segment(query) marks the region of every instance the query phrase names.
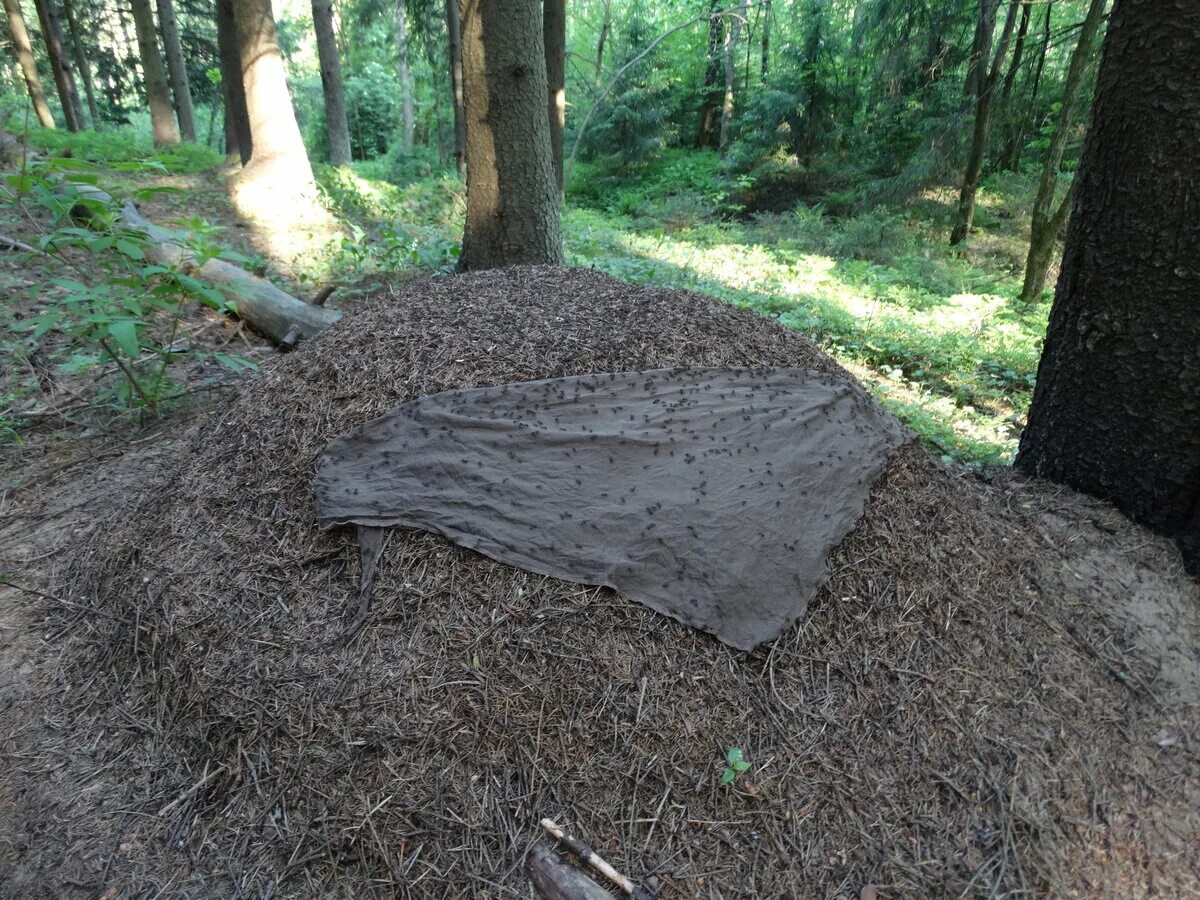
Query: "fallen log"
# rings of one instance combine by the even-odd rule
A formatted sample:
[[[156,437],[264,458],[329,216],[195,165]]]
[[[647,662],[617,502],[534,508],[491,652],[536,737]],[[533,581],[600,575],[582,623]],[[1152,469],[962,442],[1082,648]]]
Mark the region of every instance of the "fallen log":
[[[214,258],[197,265],[195,254],[178,242],[178,235],[151,222],[143,216],[131,201],[121,204],[119,219],[121,226],[145,235],[149,242],[146,251],[150,261],[163,265],[180,266],[185,271],[203,278],[235,304],[238,316],[252,328],[280,346],[292,347],[300,339],[308,339],[341,318],[340,312],[304,302],[267,281],[223,260]],[[73,183],[73,188],[81,198],[106,205],[114,204],[112,196],[98,187]],[[71,215],[79,221],[91,223],[96,216],[86,203],[77,203]]]

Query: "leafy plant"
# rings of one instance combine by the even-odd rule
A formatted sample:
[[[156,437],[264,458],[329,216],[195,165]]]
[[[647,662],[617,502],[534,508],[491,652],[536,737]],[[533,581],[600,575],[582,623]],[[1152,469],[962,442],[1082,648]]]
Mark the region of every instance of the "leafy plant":
[[[730,785],[744,772],[750,768],[749,762],[744,759],[743,752],[740,747],[731,747],[726,754],[726,766],[720,778],[720,784]]]
[[[15,352],[30,355],[39,350],[57,362],[60,372],[117,371],[117,379],[106,379],[95,400],[122,410],[157,411],[180,387],[170,376],[169,368],[185,354],[208,357],[233,371],[253,367],[253,362],[219,352],[201,354],[187,349],[178,339],[186,305],[196,301],[222,312],[232,311],[234,304],[192,272],[214,256],[242,259],[219,249],[211,238],[214,229],[196,220],[189,231],[173,232],[174,241],[191,252],[190,263],[165,264],[151,259],[152,240],[142,231],[124,226],[120,217],[125,197],[109,197],[91,188],[98,182],[98,167],[84,160],[60,157],[31,165],[5,178],[0,194],[41,231],[34,246],[52,273],[48,281],[30,289],[38,308],[33,316],[13,320],[8,327],[19,338]],[[144,198],[165,189],[149,188],[132,192],[130,198]]]

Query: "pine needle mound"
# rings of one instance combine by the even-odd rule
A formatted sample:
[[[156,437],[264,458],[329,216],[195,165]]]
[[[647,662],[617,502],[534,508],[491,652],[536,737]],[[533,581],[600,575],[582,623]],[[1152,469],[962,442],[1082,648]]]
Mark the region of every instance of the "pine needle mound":
[[[102,800],[94,828],[127,849],[106,859],[105,878],[125,896],[529,897],[522,863],[545,815],[569,826],[623,872],[671,897],[855,896],[872,884],[886,897],[1069,892],[1100,885],[1196,887],[1193,847],[1169,857],[1145,849],[1146,832],[1195,786],[1195,755],[1168,752],[1152,738],[1162,727],[1196,740],[1155,698],[1149,669],[1123,656],[1105,619],[1082,595],[1046,585],[1043,538],[1020,513],[1019,487],[949,470],[915,442],[898,451],[875,488],[865,516],[833,556],[831,577],[806,617],[772,644],[746,655],[614,594],[516,571],[429,535],[393,529],[384,545],[370,622],[348,643],[341,639],[342,613],[355,594],[358,561],[352,533],[316,531],[311,489],[315,460],[331,438],[422,393],[520,380],[673,365],[803,366],[842,371],[807,340],[769,320],[703,296],[631,286],[591,271],[530,268],[413,282],[381,295],[299,351],[271,365],[190,437],[167,473],[80,550],[66,576],[71,600],[96,611],[76,621],[63,694],[76,727],[94,734],[97,771],[120,773],[125,792]],[[731,787],[719,784],[727,749],[738,746],[752,766]]]

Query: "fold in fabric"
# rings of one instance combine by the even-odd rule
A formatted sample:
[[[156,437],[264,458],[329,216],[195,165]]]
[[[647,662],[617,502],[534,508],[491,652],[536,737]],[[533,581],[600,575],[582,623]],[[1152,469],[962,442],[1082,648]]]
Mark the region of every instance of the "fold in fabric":
[[[322,528],[352,524],[369,528],[401,526],[439,533],[460,545],[529,571],[589,585],[603,585],[745,651],[774,637],[801,616],[827,575],[827,556],[853,527],[891,450],[907,440],[905,429],[855,385],[810,369],[683,369],[598,374],[453,391],[419,398],[332,441],[319,461],[315,485],[316,515]]]

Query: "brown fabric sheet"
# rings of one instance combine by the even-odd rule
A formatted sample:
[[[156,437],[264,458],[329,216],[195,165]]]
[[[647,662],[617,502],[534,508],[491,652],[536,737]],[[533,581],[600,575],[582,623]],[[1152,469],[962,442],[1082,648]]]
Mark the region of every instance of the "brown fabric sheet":
[[[454,391],[421,397],[332,441],[318,463],[315,507],[320,526],[410,527],[440,533],[456,543],[525,570],[591,585],[604,585],[745,651],[772,639],[800,616],[826,576],[826,557],[854,525],[889,452],[907,438],[902,426],[855,387],[827,374],[801,369],[756,370],[699,368],[600,374]]]

